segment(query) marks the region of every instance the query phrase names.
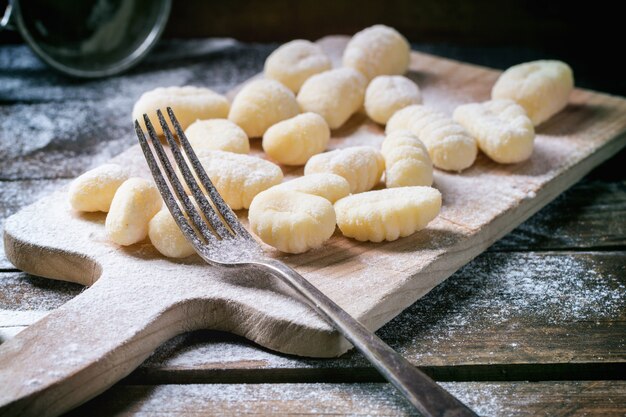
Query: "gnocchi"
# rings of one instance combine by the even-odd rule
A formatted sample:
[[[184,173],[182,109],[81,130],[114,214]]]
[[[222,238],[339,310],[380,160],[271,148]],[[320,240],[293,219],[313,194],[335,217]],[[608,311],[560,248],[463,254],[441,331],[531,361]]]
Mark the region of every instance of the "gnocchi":
[[[380,242],[384,240],[391,241],[410,235],[426,227],[439,213],[442,203],[441,193],[434,188],[421,186],[406,187],[377,190],[349,196],[337,201],[334,206],[339,228],[344,235],[360,241]]]
[[[318,174],[312,174],[304,176],[273,186],[271,190],[277,189],[284,190],[302,192],[306,194],[310,194],[325,198],[332,203],[350,194],[350,186],[346,179],[338,175],[329,173],[320,173]]]
[[[319,247],[333,235],[335,229],[336,218],[333,206],[327,199],[314,195],[288,190],[272,189],[259,194],[251,203],[249,213],[249,223],[252,230],[262,241],[283,252],[290,253],[301,253],[313,248]]]
[[[492,89],[492,99],[511,99],[515,101],[525,109],[528,116],[535,126],[547,120],[566,106],[570,94],[574,87],[573,73],[570,67],[564,62],[553,60],[540,60],[513,66],[502,73]]]
[[[244,131],[238,126],[232,122],[226,119],[210,119],[208,120],[197,120],[193,123],[185,130],[185,134],[196,154],[200,156],[208,151],[219,150],[243,154],[249,153],[250,149],[248,137]]]
[[[166,209],[162,209],[149,221],[148,235],[153,246],[164,256],[172,258],[185,258],[195,253],[193,246],[187,241],[170,212]]]
[[[231,107],[228,119],[241,127],[250,138],[262,136],[269,127],[283,120],[296,116],[300,111],[298,104],[294,95],[287,87],[277,81],[268,79],[262,79],[247,83],[236,96]]]
[[[313,112],[322,116],[332,130],[343,125],[363,104],[366,85],[366,80],[359,72],[351,68],[338,68],[314,75],[305,81],[298,94],[297,100],[303,112]]]
[[[331,69],[332,65],[330,60],[321,47],[307,40],[294,40],[281,46],[271,53],[265,62],[264,69],[264,74],[266,78],[274,79],[280,82],[296,94],[299,91],[303,83],[311,76],[324,71]]]
[[[183,129],[187,128],[193,122],[198,119],[225,118],[228,114],[230,106],[229,101],[223,96],[209,89],[191,86],[186,86],[176,87],[161,87],[144,93],[134,105],[132,113],[133,120],[138,120],[141,126],[146,129],[142,114],[147,114],[151,121],[157,134],[162,135],[163,131],[157,117],[156,112],[159,108],[164,113],[167,107],[171,107]],[[168,119],[169,128],[173,129]]]
[[[380,25],[374,25],[355,34],[348,43],[343,55],[343,65],[358,70],[370,80],[379,75],[397,75],[404,74],[408,69],[410,58],[410,47],[408,42],[401,34],[391,27]]]
[[[411,105],[397,111],[392,116],[388,121],[385,128],[385,132],[388,134],[393,132],[397,130],[410,130],[410,125],[412,120],[421,116],[421,114],[423,111],[423,106],[417,105]]]
[[[72,208],[77,211],[90,212],[108,212],[112,201],[115,194],[120,185],[129,178],[129,173],[127,169],[115,164],[104,164],[81,175],[73,181],[68,190],[69,201]]]
[[[420,91],[418,87],[414,82],[407,78],[402,76],[376,76],[367,87],[365,95],[365,109],[368,116],[377,123],[385,124],[395,112],[410,105],[423,103]]]
[[[120,245],[127,246],[138,242],[144,239],[148,233],[148,226],[151,219],[160,209],[162,205],[162,200],[158,190],[154,184],[142,178],[134,177],[125,181],[118,189],[112,201],[110,209],[105,222],[105,230],[110,240]]]
[[[461,171],[471,166],[475,161],[477,154],[477,146],[476,141],[463,126],[455,122],[445,114],[421,105],[411,105],[395,113],[389,121],[386,128],[387,135],[399,129],[410,129],[425,145],[434,166],[441,169],[453,171]]]
[[[407,130],[398,130],[388,135],[384,140],[382,145],[381,152],[385,161],[385,183],[388,188],[412,186],[428,186],[432,185],[433,179],[433,166],[425,146],[414,134]]]
[[[311,156],[323,152],[326,148],[330,139],[330,130],[324,119],[319,115],[315,113],[304,113],[271,126],[264,134],[262,142],[262,146],[267,155],[274,160],[282,164],[289,165],[304,165]]]
[[[474,103],[458,106],[453,115],[454,120],[462,125],[476,138],[479,147],[488,157],[499,163],[517,163],[527,159],[532,155],[535,134],[533,124],[522,107],[512,100],[506,99],[501,99],[480,103]]]
[[[382,175],[384,168],[384,160],[380,152],[371,147],[365,146],[356,146],[332,151],[316,155],[309,160],[305,166],[304,171],[305,176],[317,173],[332,173],[341,176],[346,179],[350,186],[350,193],[358,193],[372,189],[379,181]]]
[[[283,174],[280,167],[268,161],[252,156],[220,151],[213,151],[198,159],[218,191],[228,205],[234,210],[248,208],[254,197],[260,192],[280,183],[283,179]]]

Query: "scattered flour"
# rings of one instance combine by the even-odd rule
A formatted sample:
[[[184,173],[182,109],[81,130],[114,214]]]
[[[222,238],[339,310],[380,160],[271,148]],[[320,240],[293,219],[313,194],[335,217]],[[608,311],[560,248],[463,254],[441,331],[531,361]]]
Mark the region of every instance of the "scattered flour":
[[[117,77],[101,80],[76,81],[50,71],[37,60],[26,46],[7,46],[0,51],[0,97],[7,106],[0,106],[0,138],[12,138],[0,141],[0,158],[3,162],[0,179],[65,177],[73,178],[90,168],[100,165],[137,142],[130,117],[133,104],[143,92],[165,85],[202,85],[224,93],[256,73],[273,46],[245,45],[229,39],[214,40],[184,42],[184,49],[179,41],[162,42],[141,65]],[[23,69],[30,70],[25,75]]]
[[[128,117],[132,103],[140,93],[170,80],[172,85],[190,84],[221,85],[217,90],[225,91],[257,71],[265,55],[258,47],[250,48],[249,54],[243,53],[248,47],[227,41],[212,48],[200,42],[191,58],[185,50],[185,69],[176,69],[180,62],[171,63],[168,58],[180,56],[180,46],[174,42],[167,43],[143,65],[110,84],[105,81],[98,81],[70,84],[58,89],[52,86],[62,78],[45,79],[50,74],[45,70],[24,81],[15,75],[0,75],[0,94],[5,100],[23,103],[0,108],[0,137],[32,137],[32,141],[23,141],[13,149],[8,141],[0,142],[0,159],[9,161],[2,169],[3,178],[44,178],[50,174],[72,177],[88,168],[99,164],[135,142]],[[557,324],[567,322],[598,320],[611,317],[624,309],[624,284],[619,277],[591,267],[581,257],[558,255],[549,258],[531,254],[514,258],[506,254],[491,254],[483,256],[463,269],[380,331],[383,338],[394,341],[398,334],[412,334],[426,341],[436,342],[461,333],[484,331],[479,323],[505,324],[519,317],[527,317],[537,322]],[[174,339],[156,352],[153,361],[160,356],[169,362],[184,363],[182,353],[194,364],[205,364],[217,359],[220,363],[248,358],[261,366],[268,363],[272,366],[316,366],[320,362],[276,355],[250,345],[242,339],[220,339],[215,332],[197,332],[207,336],[202,343],[188,345],[184,335]],[[0,48],[0,67],[18,69],[22,66],[42,69],[21,51],[15,60],[16,49]],[[233,71],[220,71],[217,79],[210,69],[218,65],[223,67],[228,61]],[[434,101],[444,110],[456,102],[434,97]],[[333,363],[359,362],[355,354]],[[112,91],[121,93],[102,101],[102,97]],[[49,106],[50,102],[63,100],[63,106]],[[240,344],[245,354],[233,348],[233,344]],[[414,346],[417,340],[404,341],[407,345]],[[427,101],[432,90],[424,91]],[[33,308],[25,300],[23,308]],[[37,379],[28,382],[38,385]],[[49,305],[59,302],[54,298]]]

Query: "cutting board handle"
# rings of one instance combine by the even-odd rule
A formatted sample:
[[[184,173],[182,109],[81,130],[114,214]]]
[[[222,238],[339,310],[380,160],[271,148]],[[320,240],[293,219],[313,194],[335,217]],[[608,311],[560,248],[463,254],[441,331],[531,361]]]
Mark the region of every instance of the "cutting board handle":
[[[102,392],[127,375],[144,361],[158,345],[184,330],[185,319],[189,313],[188,309],[166,297],[142,297],[145,293],[138,283],[133,289],[132,279],[127,286],[122,285],[113,278],[101,277],[95,284],[61,307],[21,332],[16,337],[0,346],[0,416],[57,416],[85,402]]]

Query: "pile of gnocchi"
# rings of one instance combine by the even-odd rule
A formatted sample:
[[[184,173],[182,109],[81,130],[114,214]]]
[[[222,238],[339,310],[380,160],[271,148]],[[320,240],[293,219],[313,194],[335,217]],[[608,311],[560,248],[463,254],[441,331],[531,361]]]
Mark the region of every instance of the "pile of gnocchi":
[[[322,246],[338,228],[344,236],[362,241],[391,241],[420,231],[440,213],[443,195],[433,186],[433,168],[459,173],[473,165],[479,149],[496,163],[509,164],[524,161],[532,155],[536,127],[564,108],[574,84],[571,67],[560,61],[535,61],[514,66],[503,73],[493,87],[491,101],[459,105],[450,116],[424,104],[419,86],[405,76],[410,62],[410,44],[395,29],[378,24],[354,35],[345,49],[341,67],[333,68],[330,59],[317,44],[297,39],[278,48],[266,59],[263,78],[247,83],[232,101],[208,89],[191,86],[160,88],[144,93],[134,106],[132,118],[141,121],[144,113],[156,121],[156,110],[172,107],[201,163],[227,204],[234,210],[248,209],[249,229],[264,242],[285,253],[300,253]],[[143,178],[130,178],[126,168],[109,163],[79,176],[69,188],[69,200],[73,210],[108,212],[104,228],[110,240],[118,245],[131,245],[147,238],[166,257],[183,258],[195,253],[164,206],[154,184]],[[365,145],[327,151],[331,133],[362,109],[375,122],[385,126],[385,137],[380,150]],[[304,166],[304,176],[284,182],[281,166]],[[249,155],[252,138],[260,138],[267,160]],[[383,179],[386,188],[374,190]],[[157,134],[163,134],[157,122]]]

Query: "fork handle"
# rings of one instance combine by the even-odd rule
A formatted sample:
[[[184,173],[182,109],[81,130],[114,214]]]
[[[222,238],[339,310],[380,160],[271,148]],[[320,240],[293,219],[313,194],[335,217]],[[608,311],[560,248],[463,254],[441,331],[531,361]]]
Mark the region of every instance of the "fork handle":
[[[362,353],[383,376],[396,387],[417,410],[426,417],[437,416],[455,417],[478,416],[474,412],[390,347],[293,269],[280,261],[268,260],[254,265],[260,265],[287,284],[305,298],[317,312],[335,328]]]

